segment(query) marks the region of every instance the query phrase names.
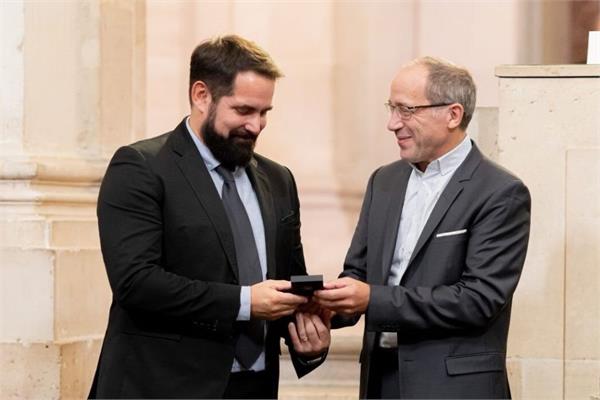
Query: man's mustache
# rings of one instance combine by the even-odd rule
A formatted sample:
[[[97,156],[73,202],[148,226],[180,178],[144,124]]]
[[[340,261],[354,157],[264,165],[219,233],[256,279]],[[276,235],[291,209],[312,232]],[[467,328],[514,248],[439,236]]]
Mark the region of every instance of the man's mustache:
[[[233,139],[237,138],[254,142],[256,141],[257,137],[246,129],[240,128],[242,129],[237,129],[230,131],[229,138],[229,139]]]

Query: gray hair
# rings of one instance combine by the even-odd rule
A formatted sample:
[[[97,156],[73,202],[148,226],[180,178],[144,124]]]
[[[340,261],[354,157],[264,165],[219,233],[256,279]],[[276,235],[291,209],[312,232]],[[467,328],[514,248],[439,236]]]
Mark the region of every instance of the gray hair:
[[[427,67],[429,73],[425,93],[427,98],[432,104],[439,103],[457,103],[462,105],[464,109],[464,114],[459,127],[465,131],[472,118],[476,102],[476,87],[473,78],[467,69],[441,59],[426,56],[417,59],[410,63]]]

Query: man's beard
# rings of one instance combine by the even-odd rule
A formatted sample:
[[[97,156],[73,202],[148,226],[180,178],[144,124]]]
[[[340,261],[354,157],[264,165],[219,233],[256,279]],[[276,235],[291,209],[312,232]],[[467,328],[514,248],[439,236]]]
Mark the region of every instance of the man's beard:
[[[214,124],[216,113],[212,110],[207,119],[201,127],[201,133],[205,143],[217,160],[227,168],[232,170],[239,166],[244,167],[249,163],[254,154],[254,149],[256,141],[256,135],[255,135],[243,128],[238,128],[230,131],[228,137],[224,137],[217,133]]]

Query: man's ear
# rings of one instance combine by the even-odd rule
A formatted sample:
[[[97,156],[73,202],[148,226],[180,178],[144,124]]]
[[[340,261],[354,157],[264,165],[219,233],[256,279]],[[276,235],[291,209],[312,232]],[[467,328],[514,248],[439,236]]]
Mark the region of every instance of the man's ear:
[[[212,102],[212,97],[209,89],[205,82],[199,80],[194,83],[191,88],[190,92],[190,96],[192,108],[195,108],[203,114],[207,114],[210,106]]]
[[[462,105],[457,103],[454,103],[449,106],[448,122],[448,129],[454,129],[460,126],[460,124],[464,116],[464,109]]]

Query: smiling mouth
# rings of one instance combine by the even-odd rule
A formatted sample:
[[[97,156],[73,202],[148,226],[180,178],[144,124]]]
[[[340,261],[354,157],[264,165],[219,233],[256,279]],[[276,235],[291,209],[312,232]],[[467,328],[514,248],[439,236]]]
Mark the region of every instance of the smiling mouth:
[[[398,143],[401,144],[413,138],[410,136],[396,136],[397,140]]]

